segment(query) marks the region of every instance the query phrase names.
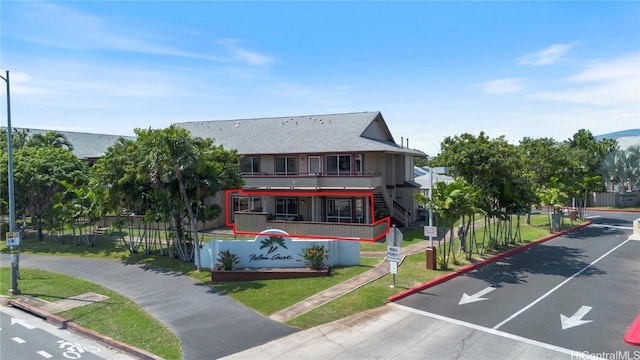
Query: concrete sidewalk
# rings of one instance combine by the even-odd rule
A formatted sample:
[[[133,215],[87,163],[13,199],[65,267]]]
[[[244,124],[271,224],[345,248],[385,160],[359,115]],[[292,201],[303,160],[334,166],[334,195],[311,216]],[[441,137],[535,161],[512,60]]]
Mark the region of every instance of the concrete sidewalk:
[[[385,252],[377,253],[378,257],[384,257],[384,260],[374,268],[357,276],[323,291],[289,307],[271,315],[270,318],[280,322],[285,322],[332,301],[372,282],[390,273],[390,265]],[[401,249],[402,262],[406,256],[424,252],[429,246],[429,241],[425,240]],[[433,240],[434,247],[438,245],[440,241]],[[376,254],[368,254],[368,256],[375,256]],[[457,231],[453,231],[456,235]]]

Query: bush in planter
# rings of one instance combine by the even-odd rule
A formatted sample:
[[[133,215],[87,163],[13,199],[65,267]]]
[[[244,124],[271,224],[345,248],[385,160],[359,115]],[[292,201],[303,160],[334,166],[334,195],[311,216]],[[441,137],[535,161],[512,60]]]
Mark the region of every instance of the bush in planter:
[[[323,270],[325,267],[324,260],[328,259],[328,250],[325,250],[324,245],[313,244],[312,246],[303,249],[302,253],[300,254],[304,259],[305,263],[310,269],[315,270]]]
[[[224,270],[228,271],[233,269],[234,265],[238,263],[239,261],[238,255],[234,253],[229,250],[223,250],[219,252],[217,260],[220,263],[216,265],[216,270]]]

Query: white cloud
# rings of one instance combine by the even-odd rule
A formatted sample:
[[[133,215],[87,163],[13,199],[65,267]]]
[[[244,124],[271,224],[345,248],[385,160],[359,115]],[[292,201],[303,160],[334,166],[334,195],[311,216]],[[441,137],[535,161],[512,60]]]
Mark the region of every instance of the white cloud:
[[[275,58],[242,48],[239,44],[241,42],[237,39],[230,39],[228,38],[219,40],[219,43],[229,50],[235,57],[239,61],[253,65],[266,65],[273,62]]]
[[[541,92],[534,94],[535,98],[561,102],[566,102],[599,106],[608,106],[640,108],[640,52],[591,63],[585,70],[565,80],[566,87],[558,90]]]
[[[571,43],[563,44],[555,44],[548,47],[540,51],[526,54],[518,59],[518,65],[531,65],[535,66],[550,65],[555,63],[561,60],[566,54],[570,49],[577,45],[576,41]]]
[[[490,94],[497,94],[518,93],[522,91],[524,87],[523,79],[519,78],[505,78],[493,80],[480,84],[479,85],[483,93]]]
[[[131,27],[124,23],[113,19],[105,19],[67,7],[49,3],[38,3],[34,2],[16,23],[20,26],[15,28],[16,36],[26,41],[43,45],[65,49],[82,50],[110,50],[159,55],[164,55],[221,62],[228,62],[229,60],[219,56],[209,54],[186,51],[169,43],[170,39],[159,40],[163,37],[156,34],[151,34],[139,28]]]

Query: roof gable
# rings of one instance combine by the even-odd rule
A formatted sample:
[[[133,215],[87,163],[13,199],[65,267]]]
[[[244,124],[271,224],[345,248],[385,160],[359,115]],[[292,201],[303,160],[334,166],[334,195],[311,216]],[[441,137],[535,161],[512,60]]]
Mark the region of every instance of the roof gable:
[[[360,136],[374,140],[395,143],[390,131],[387,126],[380,113],[373,119],[373,120],[365,129]]]

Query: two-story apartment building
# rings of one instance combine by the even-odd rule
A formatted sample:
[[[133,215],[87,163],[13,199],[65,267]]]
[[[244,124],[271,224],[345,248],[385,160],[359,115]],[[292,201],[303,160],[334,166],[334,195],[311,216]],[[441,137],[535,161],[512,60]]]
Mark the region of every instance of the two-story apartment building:
[[[269,228],[281,229],[296,237],[352,239],[373,241],[385,236],[391,223],[406,226],[416,220],[416,205],[413,196],[421,186],[413,181],[414,156],[427,156],[421,152],[396,143],[380,112],[361,112],[340,114],[178,123],[174,125],[188,129],[195,136],[212,138],[223,147],[236,150],[245,157],[240,170],[245,183],[244,188],[226,192],[223,201],[225,222],[239,234],[257,234]]]
[[[400,143],[396,143],[380,112],[354,113],[178,123],[174,125],[188,129],[193,136],[213,138],[216,144],[228,149],[235,149],[245,157],[240,170],[245,183],[243,188],[219,194],[215,201],[224,207],[224,215],[216,222],[209,222],[208,226],[230,225],[237,234],[257,234],[269,228],[283,230],[295,237],[376,240],[384,236],[392,223],[405,227],[417,219],[417,205],[412,197],[421,185],[414,181],[414,156],[427,156]],[[116,143],[118,136],[58,131],[66,136],[74,146],[74,154],[91,164],[102,155],[108,147]],[[44,130],[30,129],[30,134],[46,132]]]

